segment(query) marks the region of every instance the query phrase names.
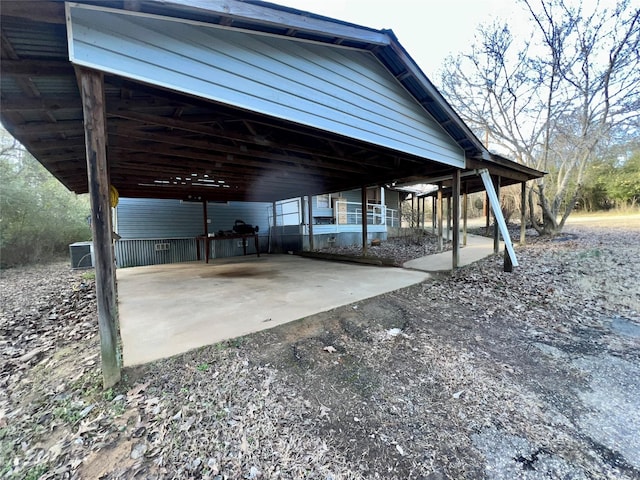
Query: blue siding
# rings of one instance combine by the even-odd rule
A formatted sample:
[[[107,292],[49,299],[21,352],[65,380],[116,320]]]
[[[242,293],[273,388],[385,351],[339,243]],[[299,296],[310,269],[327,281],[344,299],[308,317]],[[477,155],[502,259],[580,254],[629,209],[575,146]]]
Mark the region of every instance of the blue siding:
[[[140,199],[122,198],[118,204],[116,216],[117,224],[117,233],[124,239],[159,239],[193,237],[204,234],[203,215],[203,206],[199,203],[182,202],[178,200]],[[211,221],[208,226],[208,232],[214,233],[220,230],[231,230],[236,220],[242,220],[246,223],[259,226],[260,235],[268,235],[269,221],[268,217],[271,204],[262,202],[231,202],[223,204],[208,203],[208,217]]]
[[[196,260],[196,250],[195,237],[204,234],[203,206],[199,203],[182,202],[178,200],[144,199],[121,198],[116,210],[116,231],[122,237],[115,246],[117,266],[123,267],[192,261]],[[209,203],[207,208],[209,220],[208,231],[213,234],[221,230],[231,230],[236,219],[260,228],[259,229],[261,251],[266,251],[268,247],[269,221],[268,216],[271,203],[245,202],[230,202],[225,204]],[[211,258],[218,258],[243,255],[243,247],[238,245],[239,238],[212,242]],[[253,241],[248,241],[247,254],[256,253]],[[156,244],[169,244],[167,249],[157,249]]]
[[[208,229],[210,233],[214,233],[220,230],[231,230],[234,224],[235,220],[241,220],[248,224],[259,227],[259,235],[268,235],[269,225],[269,217],[272,210],[272,204],[267,202],[230,202],[225,204],[208,203],[208,217],[211,221]]]
[[[459,167],[464,167],[464,153],[456,143],[375,57],[371,52],[337,46],[331,46],[208,25],[188,23],[173,19],[70,4],[70,57],[72,62],[141,81],[306,125]]]
[[[139,199],[121,198],[117,207],[116,219],[117,219],[116,232],[124,239],[159,239],[193,237],[203,234],[203,209],[202,204],[196,203],[181,202],[177,200]]]

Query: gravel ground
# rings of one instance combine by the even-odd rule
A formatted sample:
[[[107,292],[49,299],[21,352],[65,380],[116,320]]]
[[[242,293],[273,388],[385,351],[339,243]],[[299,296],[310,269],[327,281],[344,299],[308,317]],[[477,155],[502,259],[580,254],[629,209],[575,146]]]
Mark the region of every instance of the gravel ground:
[[[640,224],[617,228],[571,227],[558,239],[535,239],[516,250],[521,266],[512,273],[502,272],[502,259],[496,256],[427,282],[235,340],[218,344],[124,372],[123,384],[107,391],[101,390],[93,283],[90,274],[70,271],[65,263],[3,271],[0,276],[1,313],[0,320],[0,475],[5,478],[59,478],[346,479],[548,479],[640,479],[640,266]]]

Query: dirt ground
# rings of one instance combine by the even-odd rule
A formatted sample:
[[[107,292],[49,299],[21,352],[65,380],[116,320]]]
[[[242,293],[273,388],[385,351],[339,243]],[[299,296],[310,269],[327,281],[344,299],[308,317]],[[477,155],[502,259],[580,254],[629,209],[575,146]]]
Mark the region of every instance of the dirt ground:
[[[101,390],[93,286],[90,274],[70,271],[66,263],[3,271],[0,280],[2,311],[0,319],[0,475],[7,478],[36,478],[316,479],[640,479],[640,221],[613,227],[571,225],[556,239],[531,238],[517,252],[521,266],[512,273],[504,273],[498,256],[420,284],[266,331],[126,371],[123,384],[107,391]]]

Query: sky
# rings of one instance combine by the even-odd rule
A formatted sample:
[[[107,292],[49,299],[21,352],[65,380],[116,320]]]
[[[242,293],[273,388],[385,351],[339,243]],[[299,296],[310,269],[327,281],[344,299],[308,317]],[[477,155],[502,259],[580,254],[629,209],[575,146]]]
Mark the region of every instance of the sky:
[[[477,26],[482,23],[491,23],[495,18],[509,19],[510,25],[526,27],[527,20],[525,12],[516,0],[271,0],[272,2],[376,29],[388,28],[394,31],[400,42],[429,78],[434,80],[447,55],[468,51],[473,40],[473,36]]]

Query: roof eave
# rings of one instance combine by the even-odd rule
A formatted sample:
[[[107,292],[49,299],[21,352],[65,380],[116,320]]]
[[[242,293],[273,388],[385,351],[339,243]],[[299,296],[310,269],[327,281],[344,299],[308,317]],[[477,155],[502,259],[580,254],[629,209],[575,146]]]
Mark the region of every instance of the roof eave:
[[[411,76],[422,86],[427,94],[436,102],[441,106],[451,121],[464,132],[465,138],[473,145],[475,152],[474,157],[480,159],[487,161],[491,161],[490,153],[480,141],[436,88],[409,54],[400,43],[395,34],[391,29],[381,30],[390,37],[390,41],[389,47],[407,68],[407,72],[406,76]],[[464,148],[468,151],[470,149]]]

